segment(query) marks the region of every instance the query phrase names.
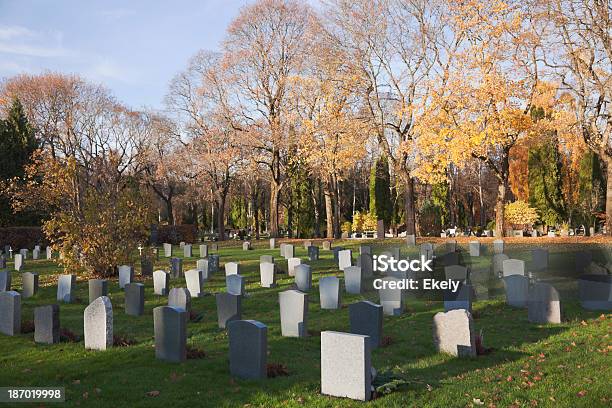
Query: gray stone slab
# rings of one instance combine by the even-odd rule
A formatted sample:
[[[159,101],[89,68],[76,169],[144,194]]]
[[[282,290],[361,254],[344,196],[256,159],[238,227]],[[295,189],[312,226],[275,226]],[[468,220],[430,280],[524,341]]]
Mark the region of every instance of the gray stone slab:
[[[561,304],[559,295],[556,289],[550,284],[538,282],[533,285],[529,291],[527,306],[528,306],[528,320],[533,323],[544,324],[561,324]]]
[[[509,259],[502,262],[503,275],[504,277],[512,275],[525,275],[525,265],[524,261],[516,259]]]
[[[243,250],[247,251],[251,250],[251,242],[247,241],[245,242],[243,242],[242,247]]]
[[[245,294],[245,280],[243,276],[236,274],[232,274],[227,276],[226,277],[226,288],[228,293],[241,296]]]
[[[416,236],[413,234],[409,234],[407,235],[406,236],[406,244],[409,246],[416,246]]]
[[[189,258],[193,256],[193,248],[191,244],[187,244],[183,246],[183,257],[185,258]]]
[[[311,290],[312,284],[312,274],[310,266],[306,264],[301,264],[294,267],[295,277],[295,283],[298,289],[303,292],[307,292]]]
[[[301,259],[299,258],[292,257],[287,260],[288,266],[288,275],[291,276],[295,276],[295,267],[301,264]]]
[[[211,274],[215,273],[219,271],[220,258],[219,255],[214,254],[216,255],[209,255],[209,273]]]
[[[0,293],[0,333],[6,335],[13,336],[21,334],[21,295],[15,291],[5,291]]]
[[[140,262],[141,268],[140,270],[141,276],[152,276],[154,264],[153,265],[153,260],[150,258],[146,258],[142,257]]]
[[[86,349],[99,350],[105,350],[113,346],[113,313],[111,301],[107,296],[101,296],[96,299],[88,306],[84,309],[84,341]]]
[[[155,270],[153,274],[154,294],[164,296],[168,295],[169,289],[169,283],[170,275],[168,272],[161,270]]]
[[[504,277],[503,270],[503,262],[510,259],[506,254],[500,253],[498,253],[493,256],[492,267],[494,276],[498,277],[500,276]],[[510,266],[510,267],[512,271],[512,266]]]
[[[88,285],[89,303],[93,302],[96,299],[101,296],[108,296],[108,281],[100,279],[92,279],[88,281]]]
[[[472,308],[472,304],[474,300],[474,290],[472,285],[470,284],[459,283],[459,286],[456,292],[452,292],[451,290],[443,290],[444,302],[444,308],[446,312],[453,310],[460,309],[468,310],[471,314]]]
[[[582,307],[588,310],[612,310],[612,276],[608,275],[588,274],[580,276],[578,280],[579,294],[580,303]]]
[[[480,257],[481,253],[481,245],[479,241],[471,241],[469,244],[469,253],[471,257]]]
[[[504,277],[503,279],[507,304],[514,307],[521,308],[525,308],[527,305],[529,290],[529,279],[525,276],[516,274]]]
[[[131,283],[134,279],[134,269],[132,266],[128,265],[122,265],[118,267],[119,283],[119,288],[124,289],[126,284]]]
[[[34,310],[34,327],[35,325],[34,340],[36,343],[49,344],[55,344],[60,342],[60,316],[59,314],[60,310],[59,305],[54,304],[52,305],[48,305],[36,307]]]
[[[14,257],[14,268],[17,272],[18,271],[22,270],[25,266],[25,260],[22,254],[15,254]]]
[[[286,259],[289,259],[294,257],[294,254],[295,250],[293,245],[291,244],[285,244],[283,248],[283,252],[282,256]]]
[[[381,284],[387,286],[382,286],[378,291],[380,304],[382,305],[384,314],[391,316],[398,316],[403,313],[404,305],[404,297],[401,289],[397,289],[397,286],[393,287],[393,285],[397,285],[401,280],[392,276],[388,276],[381,279]]]
[[[315,246],[308,246],[307,249],[310,262],[319,260],[319,247]]]
[[[208,245],[204,244],[200,244],[199,247],[199,254],[200,258],[204,258],[208,257],[209,253],[208,252]]]
[[[324,241],[323,240],[322,245],[323,250],[331,250],[332,246],[332,243],[329,241]]]
[[[386,231],[385,227],[384,220],[378,220],[377,223],[377,239],[385,239],[385,231]]]
[[[11,290],[11,279],[12,281],[11,273],[10,271],[4,270],[5,271],[0,271],[0,292],[9,291]]]
[[[364,244],[360,245],[360,255],[367,254],[373,255],[372,249],[372,247],[368,245],[362,245]]]
[[[464,266],[458,265],[452,265],[450,266],[445,266],[444,269],[446,279],[450,279],[458,281],[467,281],[469,274],[468,268]]]
[[[218,321],[218,326],[223,329],[227,327],[227,325],[230,321],[239,320],[241,319],[241,296],[227,293],[218,293],[215,295]]]
[[[73,301],[74,292],[76,291],[76,275],[68,274],[66,275],[60,275],[58,279],[57,292],[57,300],[62,302],[69,303]]]
[[[189,291],[185,288],[172,288],[169,293],[168,298],[168,306],[179,308],[185,310],[188,314],[191,310],[191,297]]]
[[[353,265],[352,255],[352,251],[347,249],[348,250],[342,250],[338,252],[338,265],[340,270],[344,271],[344,269]]]
[[[504,252],[504,241],[502,240],[496,240],[493,242],[494,252],[496,254],[503,254]]]
[[[185,272],[185,277],[186,285],[191,297],[194,298],[205,296],[204,285],[204,280],[203,271],[196,269],[192,269]]]
[[[575,253],[575,271],[580,274],[584,273],[592,261],[592,253],[589,251],[579,251]]]
[[[372,394],[372,382],[371,349],[369,336],[329,331],[322,331],[321,336],[321,394],[363,401],[370,401]]]
[[[252,320],[235,320],[228,323],[229,350],[230,370],[231,375],[237,377],[245,379],[263,379],[267,378],[267,326],[260,322]]]
[[[276,243],[276,239],[274,238],[270,238],[269,243],[269,248],[271,249],[275,249]]]
[[[186,348],[187,330],[188,312],[181,308],[170,306],[161,306],[153,309],[155,346],[155,354],[157,359],[169,362],[182,362],[186,360]]]
[[[536,248],[531,251],[531,255],[532,259],[530,266],[531,267],[530,271],[542,271],[547,269],[549,262],[549,253],[547,249]]]
[[[333,276],[329,276],[327,277],[323,277],[319,279],[320,305],[321,309],[339,309],[341,306],[341,298],[340,281],[337,277]]]
[[[307,330],[308,302],[308,294],[295,290],[286,290],[288,291],[279,292],[280,313],[281,321],[281,332],[283,337],[307,337]]]
[[[22,293],[23,298],[28,298],[34,296],[38,292],[39,282],[39,274],[37,273],[26,272],[22,274],[22,284],[23,288]]]
[[[182,260],[183,259],[174,257],[170,259],[170,273],[172,277],[173,278],[179,278],[183,276],[183,265]]]
[[[168,243],[164,243],[163,245],[164,255],[167,259],[168,258],[172,257],[172,244]]]
[[[366,254],[360,254],[357,261],[357,266],[361,268],[362,272],[362,276],[365,278],[370,278],[374,276],[373,258],[372,254],[364,253]]]
[[[144,285],[141,283],[128,283],[125,287],[125,313],[132,316],[140,316],[144,314],[144,299],[145,301]]]
[[[276,264],[268,262],[260,263],[260,280],[261,286],[267,288],[271,288],[276,286]]]
[[[445,312],[439,312],[434,317],[433,336],[435,348],[440,352],[447,353],[459,357],[472,357],[476,356],[476,348],[474,328],[472,315],[469,311],[462,309],[458,309]]]
[[[240,264],[236,262],[228,262],[224,264],[225,270],[226,277],[227,276],[234,274],[240,274]]]
[[[274,264],[275,262],[275,260],[273,256],[271,255],[261,255],[260,258],[260,264],[263,263],[270,263]]]
[[[352,294],[361,294],[362,288],[363,279],[362,272],[361,268],[356,266],[348,266],[344,268],[344,277],[345,289],[347,293]]]
[[[372,349],[380,347],[383,333],[383,308],[382,306],[369,301],[361,301],[349,305],[349,311],[350,331],[355,334],[366,335],[370,337],[370,344]]]

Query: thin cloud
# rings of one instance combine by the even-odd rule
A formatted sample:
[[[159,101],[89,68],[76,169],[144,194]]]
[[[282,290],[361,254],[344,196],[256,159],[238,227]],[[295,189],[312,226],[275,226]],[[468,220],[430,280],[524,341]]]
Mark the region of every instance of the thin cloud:
[[[40,57],[44,58],[63,57],[72,54],[62,46],[63,39],[63,35],[60,31],[40,32],[21,26],[14,26],[0,25],[0,53],[10,54],[31,57]],[[52,42],[48,41],[52,38]]]

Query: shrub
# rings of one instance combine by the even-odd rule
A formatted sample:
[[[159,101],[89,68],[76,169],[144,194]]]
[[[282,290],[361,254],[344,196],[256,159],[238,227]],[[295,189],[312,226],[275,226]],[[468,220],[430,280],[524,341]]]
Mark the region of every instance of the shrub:
[[[10,245],[15,250],[25,248],[32,248],[38,244],[45,245],[49,244],[43,232],[41,227],[7,227],[5,228],[0,228],[0,245]]]
[[[525,226],[530,226],[538,220],[538,215],[536,209],[531,207],[525,202],[521,200],[516,201],[505,205],[505,219],[506,223],[511,224],[515,228],[521,228]]]

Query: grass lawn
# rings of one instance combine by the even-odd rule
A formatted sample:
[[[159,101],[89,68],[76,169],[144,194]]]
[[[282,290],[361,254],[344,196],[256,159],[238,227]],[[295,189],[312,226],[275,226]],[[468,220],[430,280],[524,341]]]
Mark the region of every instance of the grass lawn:
[[[145,314],[139,318],[124,314],[124,297],[116,279],[109,283],[110,298],[113,304],[115,334],[134,340],[134,345],[102,351],[85,351],[83,342],[65,342],[51,346],[35,345],[32,332],[13,337],[0,335],[0,386],[63,386],[66,390],[66,406],[134,407],[145,406],[173,407],[178,406],[243,407],[298,406],[338,407],[365,405],[355,401],[320,395],[320,342],[318,332],[326,330],[349,331],[348,308],[333,311],[320,309],[317,282],[321,276],[338,274],[330,251],[320,250],[321,260],[310,263],[313,271],[313,289],[310,294],[308,328],[312,335],[304,339],[281,337],[278,292],[287,289],[294,281],[286,275],[279,275],[279,288],[267,289],[259,287],[259,255],[273,254],[281,268],[286,271],[286,262],[280,258],[278,249],[269,250],[267,241],[254,242],[254,250],[244,252],[238,242],[220,247],[221,269],[205,287],[210,292],[225,291],[224,262],[241,261],[241,273],[246,276],[249,295],[243,301],[243,318],[259,320],[268,326],[268,362],[286,365],[288,375],[260,381],[234,380],[229,374],[227,333],[217,327],[214,296],[192,299],[192,308],[203,318],[188,325],[188,344],[205,352],[205,357],[178,364],[157,361],[154,354],[152,308],[168,303],[166,298],[153,295],[152,278],[145,279]],[[417,407],[516,406],[587,407],[610,406],[612,402],[610,352],[612,348],[610,315],[582,310],[576,300],[565,294],[576,288],[570,273],[574,266],[571,251],[578,249],[598,249],[596,258],[604,263],[602,245],[558,245],[550,247],[550,270],[554,270],[564,300],[562,325],[538,325],[527,322],[527,309],[513,309],[505,305],[498,279],[491,276],[492,297],[474,304],[476,330],[483,331],[485,346],[495,348],[491,353],[471,359],[459,359],[436,353],[432,339],[432,315],[444,309],[441,301],[409,300],[406,313],[399,317],[384,317],[384,333],[390,345],[373,351],[372,364],[379,372],[397,379],[398,388],[366,404],[373,407]],[[57,275],[62,271],[53,261],[27,259],[24,271],[39,272],[41,289],[35,297],[22,300],[22,322],[33,320],[33,307],[55,303]],[[87,277],[79,276],[77,286],[77,303],[60,305],[61,326],[79,335],[83,334],[83,312],[88,300]],[[509,245],[506,252],[511,256],[528,260],[530,245]],[[361,296],[343,294],[343,305],[364,299],[378,301],[377,293],[371,289]],[[199,245],[194,245],[194,257],[184,260],[183,270],[195,267]],[[13,271],[13,290],[21,290],[20,274]],[[474,258],[473,268],[487,267],[486,258]],[[307,251],[300,245],[296,245],[296,256],[307,260]],[[352,248],[358,253],[358,242],[345,242],[334,244]],[[155,269],[167,269],[168,259],[160,258]],[[171,280],[171,287],[185,286],[184,279]],[[182,256],[182,249],[175,245],[175,256]],[[403,247],[403,254],[416,255],[417,249],[408,253]]]

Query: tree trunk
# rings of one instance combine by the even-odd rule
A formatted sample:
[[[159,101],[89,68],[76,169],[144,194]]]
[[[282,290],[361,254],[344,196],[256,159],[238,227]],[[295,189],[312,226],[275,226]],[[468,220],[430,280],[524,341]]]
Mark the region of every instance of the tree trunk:
[[[340,193],[339,189],[340,187],[336,176],[333,176],[333,190],[334,212],[333,223],[334,235],[333,233],[334,238],[341,238],[340,218],[341,214],[340,207]]]
[[[331,192],[332,188],[331,187],[331,181],[324,182],[324,195],[325,199],[326,219],[326,238],[333,238],[334,236],[333,217],[334,219],[333,208],[332,194]]]
[[[175,225],[174,213],[173,208],[172,198],[170,195],[168,198],[164,200],[166,204],[168,221],[170,225]]]
[[[404,205],[406,225],[406,235],[416,235],[415,211],[414,198],[414,180],[408,174],[406,182],[406,187],[404,197]]]
[[[270,185],[270,211],[269,215],[270,225],[270,237],[279,237],[279,203],[280,189],[280,185],[273,180]]]
[[[606,213],[606,235],[612,236],[612,158],[608,157],[606,159],[606,205],[605,209]]]
[[[218,199],[217,206],[217,232],[219,241],[225,241],[225,223],[224,219],[225,201],[226,197],[223,196]]]
[[[506,193],[507,189],[506,182],[500,180],[498,187],[498,191],[495,210],[496,212],[496,223],[495,227],[496,237],[501,238],[504,236],[504,219],[505,205]]]
[[[314,185],[312,185],[311,192],[311,196],[313,208],[314,216],[314,237],[319,238],[320,236],[320,217],[319,204],[317,198],[318,194],[317,193],[317,187],[319,186],[319,182],[316,180]]]

